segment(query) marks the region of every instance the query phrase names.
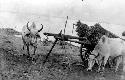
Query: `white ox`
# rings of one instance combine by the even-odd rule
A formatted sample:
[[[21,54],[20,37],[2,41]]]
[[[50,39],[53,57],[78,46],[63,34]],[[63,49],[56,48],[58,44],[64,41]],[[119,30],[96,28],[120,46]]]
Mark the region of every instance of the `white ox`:
[[[104,36],[101,37],[98,43],[95,47],[93,51],[92,50],[90,57],[89,55],[88,65],[88,69],[86,70],[91,70],[95,62],[97,62],[99,65],[99,69],[100,71],[100,67],[103,63],[103,70],[105,66],[105,65],[107,62],[110,56],[111,57],[116,58],[116,69],[115,69],[116,71],[118,67],[121,62],[123,62],[123,70],[125,73],[125,41],[121,40],[123,39],[117,38],[108,38],[108,37],[104,35]]]
[[[37,31],[36,26],[34,22],[33,21],[32,25],[28,26],[28,22],[29,23],[28,21],[27,25],[23,26],[22,31],[22,38],[24,45],[23,46],[23,50],[26,46],[28,55],[30,55],[29,50],[29,46],[32,46],[34,49],[34,55],[35,53],[35,52],[37,48],[38,39],[41,39],[39,32],[43,29],[43,25],[41,23],[42,27],[42,28],[38,30]]]

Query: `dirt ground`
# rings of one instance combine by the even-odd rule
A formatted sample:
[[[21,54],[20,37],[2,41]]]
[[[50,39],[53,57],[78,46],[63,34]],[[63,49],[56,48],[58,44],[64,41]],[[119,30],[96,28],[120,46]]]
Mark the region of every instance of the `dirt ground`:
[[[66,45],[65,49],[62,49],[61,46],[57,45],[56,45],[51,54],[49,57],[49,58],[45,64],[44,66],[43,64],[43,60],[44,60],[46,55],[50,49],[52,45],[50,42],[48,46],[43,46],[43,45],[40,41],[39,43],[37,51],[35,57],[35,61],[33,61],[25,55],[22,55],[26,53],[26,51],[21,49],[23,44],[22,41],[20,37],[16,37],[12,35],[6,35],[0,34],[0,80],[119,80],[122,70],[122,66],[119,67],[119,71],[118,72],[114,72],[114,69],[109,68],[107,67],[104,73],[105,74],[99,73],[97,73],[96,70],[97,66],[92,70],[94,71],[86,71],[86,67],[84,66],[84,62],[82,62],[79,56],[79,49],[78,47]],[[33,51],[29,52],[32,53],[32,52]]]

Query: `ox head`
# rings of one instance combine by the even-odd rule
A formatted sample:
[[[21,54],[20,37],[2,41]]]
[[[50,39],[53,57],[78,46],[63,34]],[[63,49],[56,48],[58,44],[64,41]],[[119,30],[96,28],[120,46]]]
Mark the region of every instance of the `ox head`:
[[[28,38],[29,36],[32,42],[33,43],[34,43],[39,39],[40,41],[41,37],[39,33],[41,30],[42,32],[43,26],[41,23],[42,26],[39,30],[35,31],[35,23],[33,21],[32,26],[34,26],[34,27],[34,28],[31,28],[34,29],[34,31],[33,29],[32,31],[30,27],[29,29],[28,25],[29,21],[26,26],[28,30],[28,31],[31,33],[27,34]]]
[[[88,59],[88,66],[87,71],[91,70],[89,71],[91,71],[96,61],[96,59],[98,56],[97,52],[94,50],[93,50],[89,56]]]
[[[28,30],[29,30],[31,34],[38,36],[36,37],[40,37],[40,35],[38,34],[41,30],[42,32],[43,26],[41,23],[42,27],[36,32],[31,31],[31,30],[28,26],[29,21],[26,26]],[[32,25],[35,29],[35,23],[33,21]]]

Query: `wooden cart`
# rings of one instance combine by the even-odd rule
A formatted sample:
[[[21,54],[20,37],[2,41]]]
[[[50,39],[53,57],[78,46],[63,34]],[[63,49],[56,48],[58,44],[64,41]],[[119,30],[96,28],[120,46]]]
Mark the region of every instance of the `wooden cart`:
[[[100,39],[102,35],[107,35],[108,37],[115,38],[120,38],[120,37],[101,27],[100,26],[99,24],[95,24],[100,27],[96,27],[94,28],[93,26],[93,30],[94,29],[100,30],[100,32],[95,34],[96,33],[91,33],[91,35],[87,37],[85,36],[86,37],[81,36],[83,37],[78,36],[80,37],[68,35],[62,34],[62,29],[59,34],[51,33],[44,33],[44,35],[49,36],[54,36],[55,40],[49,52],[46,57],[45,61],[43,62],[45,63],[47,59],[55,45],[58,40],[64,41],[68,41],[77,43],[81,45],[80,48],[80,56],[83,62],[86,62],[89,54],[91,54],[91,52],[94,48],[96,44],[97,44],[99,39]],[[79,21],[78,20],[77,24],[72,24],[78,27],[80,26],[81,28],[81,26],[84,27],[84,24]],[[94,40],[96,41],[93,41],[92,39],[95,38]],[[86,24],[85,25],[86,27]],[[99,35],[101,36],[98,36]],[[75,39],[77,40],[74,40]]]

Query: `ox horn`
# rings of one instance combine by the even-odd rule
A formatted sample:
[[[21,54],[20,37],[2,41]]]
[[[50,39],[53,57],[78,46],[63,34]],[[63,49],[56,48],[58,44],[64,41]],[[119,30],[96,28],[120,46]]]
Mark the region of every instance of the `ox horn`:
[[[42,27],[40,30],[37,31],[39,32],[43,29],[43,25],[41,23]]]
[[[29,21],[28,20],[26,27],[27,25],[27,29],[30,31],[29,27],[28,26]]]

